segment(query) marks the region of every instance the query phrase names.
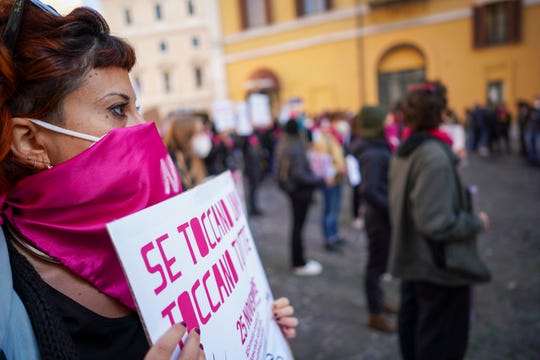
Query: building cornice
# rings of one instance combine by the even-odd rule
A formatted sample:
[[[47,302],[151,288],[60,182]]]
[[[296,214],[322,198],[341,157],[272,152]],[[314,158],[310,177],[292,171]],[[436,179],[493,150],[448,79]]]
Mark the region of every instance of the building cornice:
[[[366,14],[370,11],[368,5],[362,5],[351,8],[336,10],[324,13],[303,17],[287,22],[249,29],[240,33],[225,36],[223,43],[226,45],[258,38],[262,36],[271,36],[286,32],[302,29],[309,26],[315,26],[333,21],[337,21],[347,19]]]
[[[380,25],[367,26],[361,28],[306,38],[274,45],[259,48],[225,55],[225,62],[228,64],[274,54],[301,49],[333,42],[348,40],[421,26],[454,21],[472,17],[472,8],[464,8],[456,10],[419,17],[412,19]],[[227,36],[224,40],[225,45],[253,39],[263,36],[267,36],[293,30],[309,25],[314,25],[332,20],[338,20],[369,13],[369,9],[364,6],[359,6],[352,9],[335,11],[325,15],[312,16],[315,19],[307,18],[285,24],[281,24],[247,31],[243,33]],[[524,6],[531,6],[540,5],[540,0],[524,0]]]
[[[458,10],[431,15],[408,20],[379,25],[369,26],[361,28],[322,35],[265,47],[226,55],[225,58],[226,63],[231,63],[293,50],[315,46],[338,41],[349,40],[377,34],[431,24],[453,21],[471,17],[471,9],[467,8]]]
[[[157,24],[153,26],[147,28],[143,27],[139,28],[133,27],[125,27],[117,32],[123,37],[130,38],[138,38],[160,36],[169,36],[173,33],[186,33],[190,31],[206,31],[207,25],[201,20],[195,20],[186,22],[171,24]]]

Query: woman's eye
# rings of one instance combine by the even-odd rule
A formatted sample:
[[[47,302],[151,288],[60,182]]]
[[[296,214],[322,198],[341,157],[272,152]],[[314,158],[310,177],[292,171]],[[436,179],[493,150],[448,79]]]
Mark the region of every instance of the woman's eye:
[[[128,104],[129,103],[121,103],[123,104],[118,104],[114,105],[108,109],[113,113],[114,117],[115,116],[122,118],[126,117],[126,115],[125,110]]]

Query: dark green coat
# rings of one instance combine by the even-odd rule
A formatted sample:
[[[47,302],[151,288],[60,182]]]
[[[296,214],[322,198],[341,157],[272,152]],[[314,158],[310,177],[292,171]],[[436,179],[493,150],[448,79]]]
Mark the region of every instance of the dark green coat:
[[[409,137],[392,157],[389,172],[389,198],[392,233],[389,269],[393,275],[404,280],[427,281],[443,285],[466,285],[478,282],[464,274],[448,270],[440,261],[444,262],[444,249],[445,244],[453,242],[470,242],[475,244],[477,236],[483,229],[483,224],[480,218],[471,211],[470,199],[457,173],[458,158],[447,145],[425,134],[416,134]]]

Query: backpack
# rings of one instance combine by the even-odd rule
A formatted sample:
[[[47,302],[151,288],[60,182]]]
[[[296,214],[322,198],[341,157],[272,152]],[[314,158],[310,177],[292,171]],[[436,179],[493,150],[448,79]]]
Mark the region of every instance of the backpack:
[[[295,184],[293,180],[290,175],[290,159],[285,155],[279,159],[277,166],[277,184],[280,189],[286,193],[290,193],[294,192],[295,188]]]

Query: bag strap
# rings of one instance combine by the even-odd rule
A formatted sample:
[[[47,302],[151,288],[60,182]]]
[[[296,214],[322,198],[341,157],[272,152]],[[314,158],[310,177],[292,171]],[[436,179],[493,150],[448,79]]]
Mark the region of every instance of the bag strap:
[[[289,176],[290,160],[287,156],[283,156],[280,163],[279,179],[284,180],[288,178]]]

